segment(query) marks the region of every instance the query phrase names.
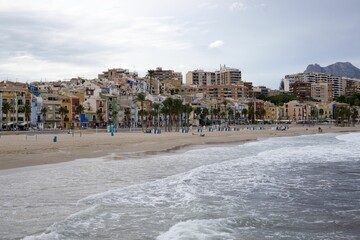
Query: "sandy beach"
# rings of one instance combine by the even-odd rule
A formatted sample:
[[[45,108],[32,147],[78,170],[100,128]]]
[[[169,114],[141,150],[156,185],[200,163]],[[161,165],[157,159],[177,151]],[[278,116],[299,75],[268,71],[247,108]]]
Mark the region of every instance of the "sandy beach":
[[[287,131],[277,131],[272,129],[260,130],[248,130],[241,128],[241,131],[226,131],[204,132],[205,136],[201,137],[200,133],[194,132],[185,133],[173,132],[163,132],[160,134],[146,134],[139,132],[118,132],[111,136],[110,133],[97,133],[84,131],[80,132],[75,132],[74,135],[63,133],[57,134],[57,142],[53,142],[54,134],[32,134],[28,133],[18,134],[7,134],[1,133],[0,142],[0,169],[7,169],[46,164],[57,163],[79,159],[105,157],[112,159],[123,159],[131,157],[143,156],[147,154],[179,149],[183,147],[197,145],[252,141],[262,138],[311,134],[318,134],[318,126],[311,127],[303,126],[291,126]],[[360,126],[352,127],[336,127],[322,126],[323,133],[338,132],[352,132],[360,130]]]

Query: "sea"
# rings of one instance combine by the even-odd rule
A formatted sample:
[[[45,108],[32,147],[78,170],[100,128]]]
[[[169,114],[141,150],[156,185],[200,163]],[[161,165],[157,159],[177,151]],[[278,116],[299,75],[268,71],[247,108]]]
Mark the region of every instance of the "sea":
[[[181,240],[274,239],[360,239],[360,133],[325,133],[310,135],[262,139],[251,142],[196,146],[149,156],[140,156],[119,160],[115,154],[96,159],[81,159],[70,162],[0,171],[0,239],[110,239],[139,240],[150,239],[161,240],[176,239]]]

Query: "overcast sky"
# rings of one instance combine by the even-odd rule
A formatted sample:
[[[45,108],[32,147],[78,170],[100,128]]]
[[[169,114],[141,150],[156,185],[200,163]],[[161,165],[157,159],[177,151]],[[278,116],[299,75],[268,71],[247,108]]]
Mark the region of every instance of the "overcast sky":
[[[75,77],[96,78],[97,74],[109,68],[120,67],[138,71],[142,77],[148,69],[159,67],[181,71],[185,75],[187,71],[198,69],[213,71],[219,69],[220,64],[241,69],[244,81],[251,81],[256,85],[263,85],[273,88],[278,88],[281,78],[286,74],[303,72],[308,64],[315,63],[325,66],[339,61],[350,62],[360,68],[360,0],[225,0],[220,1],[184,0],[133,0],[129,1],[109,0],[0,0],[0,80],[15,80],[24,82],[37,80],[50,81]]]

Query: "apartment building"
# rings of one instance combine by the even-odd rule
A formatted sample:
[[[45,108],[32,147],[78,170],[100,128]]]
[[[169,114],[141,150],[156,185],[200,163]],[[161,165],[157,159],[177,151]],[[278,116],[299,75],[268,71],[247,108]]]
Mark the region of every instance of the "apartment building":
[[[220,65],[220,70],[213,72],[205,71],[200,69],[192,71],[189,71],[186,75],[186,84],[187,86],[194,85],[202,86],[221,85],[238,85],[242,84],[241,77],[241,72],[239,69],[235,68],[231,68],[224,66]]]
[[[198,86],[188,87],[191,89],[196,89],[195,93],[196,92],[200,92],[204,94],[204,98],[213,98],[218,99],[231,98],[236,100],[237,99],[244,98],[245,92],[245,86],[243,85],[214,85],[212,86]]]
[[[307,73],[301,73],[286,75],[284,79],[284,88],[285,92],[291,92],[293,91],[292,86],[295,82],[314,83],[322,83],[320,82],[332,84],[332,97],[334,98],[343,95],[345,95],[346,91],[346,85],[347,79],[341,77],[323,73],[309,73],[305,72]]]
[[[182,73],[180,72],[176,72],[173,70],[165,70],[161,68],[163,67],[158,67],[154,70],[150,70],[147,72],[152,72],[152,78],[156,79],[160,81],[165,80],[183,80]]]
[[[305,101],[306,100],[310,100],[311,98],[311,84],[313,83],[307,82],[296,81],[295,83],[291,84],[291,91],[293,95],[299,98],[299,100]]]
[[[350,96],[355,93],[359,93],[360,91],[360,79],[342,78],[346,80],[345,94],[346,96]]]
[[[8,116],[8,120],[9,120],[8,125],[15,128],[19,126],[25,126],[26,124],[26,118],[24,108],[25,110],[25,105],[28,104],[31,108],[31,102],[32,96],[30,92],[28,92],[26,88],[21,88],[18,86],[12,85],[10,86],[6,86],[0,87],[2,102],[6,102],[10,103],[11,107],[10,111]],[[7,116],[2,115],[3,121]]]
[[[312,83],[311,86],[311,98],[314,99],[318,100],[322,102],[330,102],[333,100],[332,93],[332,84],[323,82],[318,82],[320,83]]]
[[[61,116],[59,112],[59,110],[61,106],[61,100],[58,95],[46,95],[48,96],[44,96],[43,105],[43,106],[46,110],[46,111],[44,119],[44,128],[51,128],[60,127],[61,125]]]
[[[134,71],[135,72],[130,72],[129,69],[117,68],[112,68],[114,69],[109,69],[101,74],[98,74],[98,78],[101,79],[107,79],[111,81],[115,81],[126,78],[134,78],[138,77],[138,73]]]
[[[202,70],[196,70],[192,71],[189,71],[186,75],[186,84],[187,86],[194,85],[198,85],[200,86],[205,85],[203,86],[215,85],[216,83],[216,77],[215,72],[210,72]]]
[[[236,85],[241,83],[241,72],[239,69],[226,67],[226,65],[222,66],[220,66],[220,70],[215,72],[215,81],[216,85],[232,85],[232,84]]]

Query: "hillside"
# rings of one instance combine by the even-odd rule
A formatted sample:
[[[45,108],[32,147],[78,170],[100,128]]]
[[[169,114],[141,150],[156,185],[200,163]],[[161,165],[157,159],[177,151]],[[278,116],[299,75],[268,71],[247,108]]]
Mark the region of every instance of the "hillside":
[[[356,78],[360,79],[360,69],[348,62],[338,62],[325,67],[321,67],[320,65],[316,64],[309,64],[304,72],[313,72],[330,74],[338,76],[354,78]]]

